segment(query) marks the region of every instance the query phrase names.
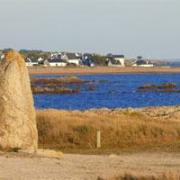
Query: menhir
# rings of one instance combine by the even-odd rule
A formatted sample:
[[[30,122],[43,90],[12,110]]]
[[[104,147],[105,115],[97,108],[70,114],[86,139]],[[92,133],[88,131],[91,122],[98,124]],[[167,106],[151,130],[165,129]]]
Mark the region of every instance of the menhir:
[[[16,51],[13,50],[6,53],[4,59],[0,63],[0,150],[18,150],[16,149],[27,150],[33,152],[35,152],[37,148],[38,137],[35,111],[33,99],[30,84],[30,80],[27,68],[26,67],[25,62],[22,56]]]

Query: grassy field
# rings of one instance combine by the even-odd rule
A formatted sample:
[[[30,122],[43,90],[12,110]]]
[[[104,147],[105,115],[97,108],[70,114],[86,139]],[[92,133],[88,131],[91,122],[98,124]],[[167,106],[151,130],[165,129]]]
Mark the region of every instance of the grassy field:
[[[180,68],[178,67],[173,68],[167,67],[155,67],[151,68],[137,67],[125,67],[123,68],[102,66],[92,67],[42,67],[36,66],[38,67],[29,67],[28,69],[30,74],[60,74],[64,75],[71,74],[101,74],[126,73],[180,73]]]
[[[180,174],[176,173],[162,173],[164,174],[157,176],[159,175],[142,175],[132,174],[126,173],[126,174],[110,178],[105,179],[100,177],[99,176],[97,180],[179,180],[180,178]]]
[[[180,151],[180,107],[160,107],[158,108],[132,109],[117,109],[113,110],[107,109],[80,111],[76,111],[56,110],[52,109],[46,110],[37,110],[37,120],[39,136],[39,146],[44,148],[59,149],[69,152],[76,152],[78,149],[78,153],[103,153],[109,153],[121,151],[126,151],[153,150],[162,149],[165,151]],[[97,150],[96,147],[96,136],[97,130],[101,130],[101,140],[102,148]]]

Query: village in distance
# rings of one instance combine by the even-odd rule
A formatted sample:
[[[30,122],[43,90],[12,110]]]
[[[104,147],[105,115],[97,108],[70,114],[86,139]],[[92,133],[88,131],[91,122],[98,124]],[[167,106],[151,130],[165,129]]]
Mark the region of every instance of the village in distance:
[[[159,59],[145,58],[141,56],[130,58],[122,54],[114,54],[110,53],[106,55],[102,55],[93,53],[89,53],[69,52],[61,52],[63,51],[55,52],[50,52],[38,50],[29,50],[23,49],[18,51],[22,54],[25,60],[26,66],[31,67],[35,66],[54,67],[92,67],[99,66],[120,67],[159,67],[163,66],[164,67],[168,67],[169,65],[169,61],[167,60]],[[4,50],[0,50],[0,58],[3,59],[4,53],[10,49],[2,49]]]

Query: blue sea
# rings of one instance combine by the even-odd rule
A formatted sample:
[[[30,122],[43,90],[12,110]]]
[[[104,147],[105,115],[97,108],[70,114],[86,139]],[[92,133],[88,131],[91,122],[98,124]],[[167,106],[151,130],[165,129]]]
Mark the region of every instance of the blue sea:
[[[174,74],[145,74],[112,74],[90,75],[83,75],[77,76],[82,79],[92,81],[91,83],[88,83],[78,87],[80,89],[80,93],[76,94],[44,94],[34,95],[34,99],[36,108],[40,109],[51,108],[61,109],[76,110],[82,110],[94,108],[116,108],[139,107],[153,106],[174,105],[180,105],[180,93],[175,93],[153,92],[141,92],[137,91],[138,87],[150,83],[158,84],[165,83],[169,83],[173,82],[180,86],[180,73]],[[61,77],[63,76],[57,75],[40,75],[35,77],[54,78]],[[70,88],[78,88],[73,86]]]

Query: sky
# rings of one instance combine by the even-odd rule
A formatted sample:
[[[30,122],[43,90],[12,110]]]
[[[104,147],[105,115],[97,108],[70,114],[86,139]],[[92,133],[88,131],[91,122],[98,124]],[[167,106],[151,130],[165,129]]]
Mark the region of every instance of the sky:
[[[139,55],[149,58],[180,58],[180,0],[0,0],[0,48],[31,49],[59,51],[86,52],[104,54],[110,53],[119,54],[123,54],[127,57],[135,57]]]

